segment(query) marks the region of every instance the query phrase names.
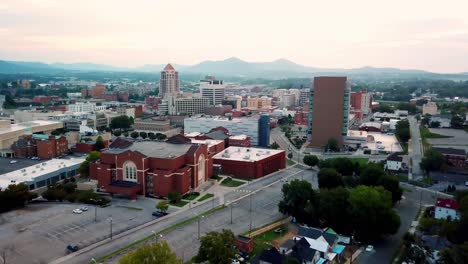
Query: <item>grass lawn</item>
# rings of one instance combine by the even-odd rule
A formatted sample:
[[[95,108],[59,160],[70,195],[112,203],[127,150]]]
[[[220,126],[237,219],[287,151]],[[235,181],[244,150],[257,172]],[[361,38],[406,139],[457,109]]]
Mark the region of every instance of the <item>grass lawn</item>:
[[[279,227],[258,235],[254,237],[254,246],[253,251],[251,255],[256,256],[254,255],[259,255],[262,251],[271,247],[271,243],[272,241],[277,239],[284,235],[288,232],[288,229],[286,225],[281,225]],[[281,228],[282,232],[276,232],[274,231],[279,228]]]
[[[197,193],[191,193],[184,195],[182,198],[182,199],[187,200],[194,200],[201,194]]]
[[[423,127],[425,126],[420,126],[420,131],[422,139],[423,138],[449,138],[452,136],[448,136],[435,133],[430,132],[429,128]]]
[[[358,162],[361,168],[362,167],[363,167],[367,165],[369,160],[368,158],[350,158],[350,159],[353,163]]]
[[[208,199],[214,196],[215,195],[211,193],[207,193],[204,195],[199,199],[197,200],[200,202]]]
[[[287,159],[287,166],[292,166],[296,164],[295,162],[289,159]]]
[[[184,201],[182,200],[176,203],[170,203],[170,205],[178,207],[182,207],[186,205],[187,203],[188,205],[188,201]]]
[[[224,179],[221,183],[221,185],[228,187],[237,187],[244,184],[246,182],[242,182],[240,181],[234,180],[231,178],[228,178]]]

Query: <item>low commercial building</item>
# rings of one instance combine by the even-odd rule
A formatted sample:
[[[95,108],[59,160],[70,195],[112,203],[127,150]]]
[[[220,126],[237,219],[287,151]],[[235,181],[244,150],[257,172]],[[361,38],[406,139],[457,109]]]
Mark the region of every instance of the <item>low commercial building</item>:
[[[422,114],[425,115],[430,115],[432,116],[437,115],[439,114],[437,104],[434,102],[428,102],[422,106]]]
[[[156,132],[162,132],[170,130],[171,128],[170,120],[165,118],[155,117],[156,118],[152,118],[136,119],[134,122],[134,126],[135,130],[139,131]]]
[[[213,157],[213,163],[221,166],[222,174],[227,175],[231,175],[238,178],[247,179],[257,179],[286,167],[286,156],[284,150],[278,150],[254,148],[234,147],[229,147]]]
[[[21,136],[26,135],[30,135],[34,133],[50,134],[54,130],[64,127],[62,122],[49,121],[43,120],[38,120],[30,122],[26,122],[15,124],[11,124],[10,120],[0,120],[0,155],[3,157],[11,157],[14,155],[10,148],[13,143],[18,140]]]
[[[76,175],[81,164],[85,159],[83,158],[72,158],[70,159],[53,159],[31,166],[26,167],[0,175],[0,189],[5,189],[8,185],[13,184],[25,183],[29,188],[29,190],[33,190],[39,188],[55,183],[68,177],[71,177]],[[8,161],[10,160],[2,160],[2,162]]]
[[[135,198],[138,194],[143,195],[161,197],[167,197],[169,193],[175,191],[184,194],[191,190],[196,190],[212,176],[212,166],[208,166],[211,162],[209,156],[208,146],[204,144],[176,144],[164,142],[131,142],[118,137],[106,150],[101,152],[101,157],[98,162],[90,164],[90,177],[98,181],[98,187],[104,191],[111,193],[125,194]]]

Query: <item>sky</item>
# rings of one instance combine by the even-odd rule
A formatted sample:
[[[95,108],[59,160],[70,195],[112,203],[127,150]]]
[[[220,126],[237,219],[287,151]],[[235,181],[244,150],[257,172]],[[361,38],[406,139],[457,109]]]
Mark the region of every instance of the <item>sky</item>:
[[[271,61],[283,58],[308,66],[332,68],[353,68],[365,66],[420,69],[438,72],[468,72],[468,0],[394,0],[390,1],[368,0],[291,0],[287,1],[267,0],[103,0],[0,0],[0,60],[32,61],[73,63],[78,62],[98,63],[129,67],[170,62],[178,64],[195,64],[205,60],[221,60],[234,57],[253,62]]]

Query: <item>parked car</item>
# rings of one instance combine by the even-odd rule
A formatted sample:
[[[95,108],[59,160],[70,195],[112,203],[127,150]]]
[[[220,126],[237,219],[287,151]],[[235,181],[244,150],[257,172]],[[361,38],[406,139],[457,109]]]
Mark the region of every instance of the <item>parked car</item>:
[[[88,211],[88,207],[84,206],[83,206],[79,208],[80,210],[84,212],[84,211]]]
[[[375,248],[371,245],[368,245],[365,250],[368,252],[372,252],[374,249]]]
[[[68,246],[66,247],[69,252],[76,252],[78,250],[78,246],[74,244],[68,244],[70,245],[66,245]]]
[[[74,209],[73,212],[75,214],[81,214],[83,211],[80,209]]]
[[[385,146],[380,145],[376,147],[378,148],[376,149],[385,149]]]
[[[376,144],[382,144],[382,141],[376,141]]]
[[[17,160],[11,160],[10,163],[11,164],[17,163]]]
[[[168,213],[166,212],[158,211],[154,211],[152,214],[153,216],[158,217],[162,217],[168,215]]]

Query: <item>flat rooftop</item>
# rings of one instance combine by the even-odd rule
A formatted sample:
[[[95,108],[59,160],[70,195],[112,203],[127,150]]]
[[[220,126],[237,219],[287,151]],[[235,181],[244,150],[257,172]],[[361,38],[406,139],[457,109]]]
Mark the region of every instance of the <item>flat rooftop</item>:
[[[386,134],[378,132],[370,132],[353,130],[349,130],[347,136],[349,138],[359,138],[366,142],[361,143],[361,147],[367,146],[367,148],[371,150],[391,152],[399,152],[403,151],[395,135],[393,134]],[[385,147],[382,149],[376,148],[381,145]],[[382,143],[376,143],[380,141]],[[347,141],[345,138],[345,143]]]
[[[50,125],[62,124],[62,122],[53,121],[45,120],[34,120],[34,121],[18,123],[16,124],[11,124],[10,126],[6,127],[1,127],[0,129],[0,133],[8,133],[8,132],[24,130],[30,128],[43,126]]]
[[[17,184],[23,182],[27,182],[32,181],[36,178],[50,173],[58,170],[62,168],[70,167],[75,165],[80,164],[86,159],[84,158],[72,158],[68,159],[54,159],[43,161],[35,161],[37,164],[25,166],[24,160],[17,160],[17,163],[11,164],[9,163],[14,159],[2,159],[1,164],[2,166],[5,162],[9,166],[15,166],[17,169],[0,175],[0,188],[5,188],[9,185],[13,183]],[[16,167],[18,163],[22,167]]]
[[[239,123],[244,121],[245,120],[257,120],[260,118],[258,117],[249,117],[237,118],[233,118],[229,119],[228,117],[222,117],[218,116],[214,117],[206,117],[196,116],[194,117],[190,117],[186,118],[187,120],[202,121],[211,121],[228,122],[232,122]]]
[[[261,160],[275,155],[286,151],[282,150],[278,150],[258,148],[246,147],[228,147],[228,148],[217,154],[212,158],[217,159],[243,161],[252,162]]]
[[[230,136],[229,139],[238,140],[245,140],[249,137],[246,135],[236,135],[234,136]]]

